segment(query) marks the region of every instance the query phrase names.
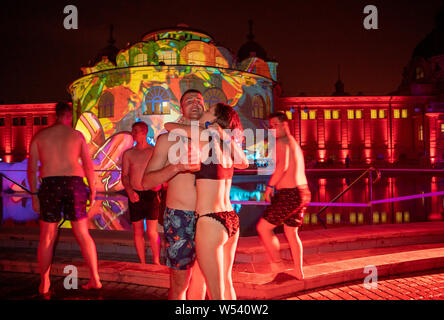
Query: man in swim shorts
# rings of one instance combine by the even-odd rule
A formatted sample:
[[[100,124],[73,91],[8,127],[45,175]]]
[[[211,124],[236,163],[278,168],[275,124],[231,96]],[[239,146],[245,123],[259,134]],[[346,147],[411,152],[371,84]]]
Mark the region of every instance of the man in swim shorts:
[[[147,166],[143,177],[142,184],[145,190],[149,189],[164,182],[168,182],[166,202],[166,208],[164,214],[164,232],[167,250],[166,264],[170,269],[170,288],[168,298],[174,300],[183,300],[187,298],[195,300],[205,298],[205,282],[197,263],[195,263],[196,257],[194,237],[196,220],[195,219],[196,196],[195,177],[193,171],[198,171],[201,165],[181,164],[171,164],[168,159],[169,150],[173,145],[177,145],[183,137],[170,134],[162,134],[157,139],[153,155]],[[183,116],[181,121],[188,123],[192,120],[196,121],[202,116],[204,109],[204,101],[202,95],[199,91],[191,89],[183,94],[180,101],[181,109]]]
[[[140,121],[133,124],[132,129],[132,135],[136,145],[123,153],[122,160],[122,182],[129,198],[128,205],[130,217],[133,226],[134,234],[134,241],[139,260],[142,264],[146,263],[145,251],[144,226],[144,222],[146,219],[147,229],[147,233],[153,255],[153,263],[160,265],[159,256],[160,258],[160,239],[157,230],[160,201],[160,193],[161,185],[155,187],[151,190],[143,190],[141,182],[144,171],[153,153],[154,148],[147,143],[148,125],[144,122]]]
[[[290,132],[287,115],[282,112],[273,113],[269,118],[269,128],[275,130],[276,143],[275,162],[275,169],[268,183],[265,193],[265,199],[269,202],[271,196],[271,204],[267,207],[263,216],[258,222],[257,229],[259,235],[265,247],[269,257],[273,271],[280,271],[285,267],[281,258],[279,250],[280,246],[279,241],[273,231],[278,226],[284,224],[284,232],[289,243],[294,263],[294,271],[292,272],[297,278],[302,280],[304,277],[302,265],[303,251],[302,243],[298,235],[298,228],[302,225],[304,213],[307,205],[310,202],[311,194],[308,187],[305,172],[304,158],[301,148]]]
[[[97,262],[97,254],[95,244],[88,231],[87,207],[88,191],[83,181],[85,175],[88,182],[90,205],[94,200],[96,191],[93,165],[86,142],[82,134],[72,128],[72,110],[70,105],[66,103],[57,103],[56,108],[56,123],[53,125],[38,132],[31,141],[27,172],[30,189],[32,193],[32,201],[33,209],[40,214],[40,239],[38,247],[38,259],[41,277],[41,281],[38,292],[43,295],[49,294],[50,284],[50,270],[52,262],[54,243],[57,235],[58,225],[63,213],[65,219],[71,221],[72,229],[90,272],[90,281],[81,288],[88,289],[99,289],[102,285],[99,278]],[[37,193],[37,171],[43,181]],[[37,166],[40,160],[40,167]]]

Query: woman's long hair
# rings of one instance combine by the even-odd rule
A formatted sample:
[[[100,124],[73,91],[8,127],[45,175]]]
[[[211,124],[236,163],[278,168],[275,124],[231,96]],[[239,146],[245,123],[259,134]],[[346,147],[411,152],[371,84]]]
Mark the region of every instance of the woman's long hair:
[[[217,103],[215,110],[215,114],[216,118],[215,123],[220,124],[218,125],[224,129],[228,129],[232,130],[232,133],[235,139],[239,143],[243,143],[243,129],[238,113],[230,106],[226,104],[222,103]]]

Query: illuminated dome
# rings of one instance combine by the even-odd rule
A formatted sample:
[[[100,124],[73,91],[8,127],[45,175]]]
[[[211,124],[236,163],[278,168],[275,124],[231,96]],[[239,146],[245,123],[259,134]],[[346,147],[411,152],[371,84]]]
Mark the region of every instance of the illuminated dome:
[[[164,127],[164,122],[175,121],[181,116],[180,99],[183,93],[191,88],[201,92],[204,98],[206,108],[220,102],[230,105],[237,111],[245,129],[265,128],[268,115],[274,111],[277,61],[265,61],[265,52],[257,51],[257,55],[240,60],[228,49],[217,44],[213,37],[202,31],[191,28],[185,25],[175,27],[159,29],[143,34],[141,41],[131,44],[117,52],[111,35],[108,47],[101,51],[95,64],[81,68],[83,76],[71,83],[68,89],[71,95],[73,103],[75,128],[84,134],[96,169],[101,174],[97,179],[100,183],[99,190],[108,191],[121,189],[119,170],[122,152],[133,143],[130,133],[132,124],[136,121],[144,121],[149,127],[149,143],[153,144]],[[254,146],[247,145],[247,149],[253,150]]]

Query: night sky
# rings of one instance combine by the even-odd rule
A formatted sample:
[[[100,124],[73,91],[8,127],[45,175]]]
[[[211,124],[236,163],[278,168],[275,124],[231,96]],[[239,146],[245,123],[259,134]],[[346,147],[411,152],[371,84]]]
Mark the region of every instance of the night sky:
[[[139,41],[144,33],[152,30],[184,23],[194,28],[206,31],[220,44],[236,52],[247,39],[249,18],[254,21],[253,31],[257,42],[263,46],[269,58],[274,58],[279,62],[278,76],[283,88],[283,96],[294,96],[304,92],[308,95],[332,95],[337,77],[338,64],[341,64],[341,78],[345,85],[345,91],[353,95],[360,91],[368,95],[385,95],[397,89],[400,83],[403,68],[408,62],[416,45],[433,29],[435,15],[444,0],[407,1],[403,0],[366,1],[354,0],[328,1],[264,1],[260,0],[212,1],[154,1],[150,0],[108,1],[18,1],[1,1],[0,21],[1,51],[0,104],[54,102],[69,98],[65,88],[81,75],[80,67],[84,66],[97,55],[98,51],[107,45],[110,24],[114,24],[114,37],[118,48]],[[379,13],[379,30],[365,30],[363,26],[364,15],[363,10],[367,4],[376,5]],[[63,8],[69,4],[77,6],[79,14],[79,30],[65,30],[63,26],[64,15]]]

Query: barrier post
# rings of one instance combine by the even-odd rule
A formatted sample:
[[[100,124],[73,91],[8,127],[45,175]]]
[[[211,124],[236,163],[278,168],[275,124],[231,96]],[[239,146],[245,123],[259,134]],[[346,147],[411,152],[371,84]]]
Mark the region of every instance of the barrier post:
[[[373,186],[372,176],[373,168],[371,168],[369,172],[369,177],[370,195],[370,221],[372,225],[373,223],[373,215],[372,198],[372,184]]]

